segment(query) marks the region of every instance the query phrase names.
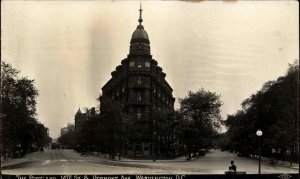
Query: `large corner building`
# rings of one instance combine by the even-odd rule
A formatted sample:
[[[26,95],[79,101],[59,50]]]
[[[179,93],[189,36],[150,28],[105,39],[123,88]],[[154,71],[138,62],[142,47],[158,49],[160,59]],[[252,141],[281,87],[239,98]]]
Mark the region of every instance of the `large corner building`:
[[[150,44],[149,37],[142,24],[143,21],[142,16],[142,10],[140,7],[140,15],[138,21],[139,23],[135,31],[133,32],[130,43],[130,51],[126,58],[121,61],[121,65],[117,66],[115,71],[111,73],[112,77],[102,88],[102,95],[108,96],[112,100],[121,104],[122,112],[130,116],[136,126],[139,130],[139,134],[135,136],[130,136],[130,142],[126,146],[126,155],[144,156],[148,156],[152,154],[153,140],[153,132],[154,110],[163,111],[173,111],[175,99],[172,94],[173,89],[171,87],[165,79],[166,75],[156,60],[153,59],[150,50]]]

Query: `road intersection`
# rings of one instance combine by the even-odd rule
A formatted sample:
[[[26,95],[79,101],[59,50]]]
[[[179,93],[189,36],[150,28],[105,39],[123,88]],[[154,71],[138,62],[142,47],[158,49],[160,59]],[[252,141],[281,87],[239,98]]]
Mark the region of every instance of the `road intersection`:
[[[256,174],[258,170],[258,161],[252,158],[240,157],[235,154],[229,152],[217,150],[211,150],[206,156],[187,161],[183,156],[172,160],[158,160],[154,162],[151,160],[138,160],[121,158],[121,160],[111,160],[105,155],[89,155],[83,156],[71,150],[55,150],[47,149],[43,152],[36,152],[26,155],[25,158],[8,160],[2,163],[3,168],[2,170],[2,174],[24,175],[38,175],[71,174],[75,175],[86,174],[223,174],[228,168],[230,160],[234,160],[238,171],[243,171],[249,174]],[[268,162],[262,162],[262,173],[266,174],[279,173],[299,173],[299,165],[290,166],[276,165],[272,165]]]

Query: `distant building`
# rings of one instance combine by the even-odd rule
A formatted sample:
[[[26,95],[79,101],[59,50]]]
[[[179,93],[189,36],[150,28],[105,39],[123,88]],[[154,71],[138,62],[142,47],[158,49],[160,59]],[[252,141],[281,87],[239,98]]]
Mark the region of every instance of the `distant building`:
[[[172,94],[173,89],[172,88],[165,79],[166,75],[156,60],[152,58],[150,51],[150,43],[148,35],[142,24],[143,21],[142,16],[142,8],[140,11],[139,24],[134,32],[133,32],[130,43],[130,51],[128,56],[121,61],[121,65],[117,66],[115,71],[111,73],[112,77],[102,88],[102,94],[109,97],[112,100],[121,104],[122,108],[122,112],[132,117],[139,132],[138,135],[129,137],[130,143],[127,144],[126,149],[126,153],[129,155],[142,156],[149,156],[153,152],[151,152],[154,140],[153,139],[155,134],[154,121],[154,110],[159,111],[174,111],[174,105],[175,99]],[[160,139],[163,139],[163,136],[156,136]],[[78,112],[78,116],[83,115]]]
[[[61,136],[69,132],[71,132],[75,130],[75,128],[74,124],[70,124],[70,123],[66,126],[68,127],[65,127],[61,128],[60,136],[61,134]]]
[[[86,118],[86,114],[81,112],[81,109],[79,108],[76,113],[75,116],[75,132],[79,131],[80,128],[83,124]]]
[[[68,131],[67,127],[63,127],[65,128],[61,128],[60,134],[61,136],[67,133]]]
[[[68,132],[69,131],[74,131],[75,129],[75,125],[70,123],[67,125]]]
[[[95,136],[97,132],[97,117],[96,111],[94,107],[90,108],[92,109],[86,109],[88,110],[84,113],[80,111],[82,110],[79,108],[76,113],[75,116],[75,124],[74,128],[76,141],[77,146],[80,147],[93,145],[95,141]]]
[[[82,113],[80,107],[77,111],[75,115],[75,124],[74,128],[75,132],[80,130],[80,129],[84,124],[91,116],[95,116],[96,114],[95,108],[93,106],[92,108],[87,110],[88,111],[84,113]]]

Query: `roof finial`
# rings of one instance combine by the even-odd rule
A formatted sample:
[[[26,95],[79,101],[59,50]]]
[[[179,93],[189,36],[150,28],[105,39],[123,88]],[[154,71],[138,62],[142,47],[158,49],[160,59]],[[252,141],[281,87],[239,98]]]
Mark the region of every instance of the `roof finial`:
[[[81,114],[82,113],[80,108],[80,104],[79,107],[76,113],[77,114]]]
[[[140,26],[143,21],[142,16],[142,10],[143,12],[142,8],[142,4],[140,0],[140,7],[139,12],[140,10],[139,16],[140,14],[139,19],[138,21],[139,23]]]

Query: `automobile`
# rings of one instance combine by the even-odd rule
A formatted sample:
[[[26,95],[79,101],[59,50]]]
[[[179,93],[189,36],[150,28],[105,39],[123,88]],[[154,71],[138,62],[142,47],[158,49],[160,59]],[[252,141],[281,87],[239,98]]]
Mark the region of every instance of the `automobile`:
[[[55,143],[52,143],[51,145],[51,149],[55,149],[59,148],[59,144]]]
[[[236,154],[240,157],[250,157],[250,153],[245,151],[241,151]]]
[[[206,150],[204,149],[200,149],[198,152],[198,157],[201,157],[199,156],[204,157],[206,154]]]

